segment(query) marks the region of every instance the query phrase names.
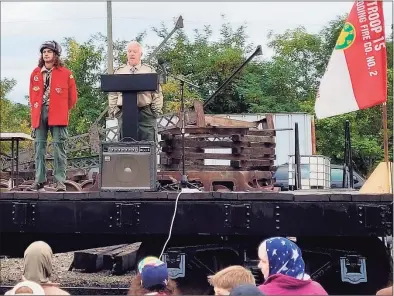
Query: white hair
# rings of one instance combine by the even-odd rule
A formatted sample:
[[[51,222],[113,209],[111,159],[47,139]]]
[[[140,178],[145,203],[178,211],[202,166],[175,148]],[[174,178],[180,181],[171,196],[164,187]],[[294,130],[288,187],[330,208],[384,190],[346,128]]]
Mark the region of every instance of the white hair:
[[[138,42],[134,40],[134,41],[129,42],[126,47],[126,52],[128,49],[128,47],[132,45],[137,45],[140,49],[142,55],[143,51],[143,46]]]

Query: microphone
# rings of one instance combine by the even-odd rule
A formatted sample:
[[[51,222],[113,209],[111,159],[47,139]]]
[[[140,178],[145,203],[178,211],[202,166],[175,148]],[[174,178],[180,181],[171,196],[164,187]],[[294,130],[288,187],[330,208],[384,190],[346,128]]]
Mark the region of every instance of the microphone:
[[[162,75],[160,75],[160,81],[163,85],[164,84],[167,82],[167,74],[165,64],[166,63],[165,59],[164,59],[160,57],[158,59],[158,63],[160,70],[161,68]]]
[[[163,66],[166,62],[164,58],[160,57],[158,59],[158,64],[161,66]]]

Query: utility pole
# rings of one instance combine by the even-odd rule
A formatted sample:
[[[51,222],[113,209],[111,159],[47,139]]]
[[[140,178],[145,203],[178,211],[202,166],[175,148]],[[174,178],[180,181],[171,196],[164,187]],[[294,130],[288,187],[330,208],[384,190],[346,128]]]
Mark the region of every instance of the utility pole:
[[[107,48],[108,46],[107,53],[107,73],[109,74],[113,74],[113,47],[112,28],[112,4],[111,0],[107,0]]]

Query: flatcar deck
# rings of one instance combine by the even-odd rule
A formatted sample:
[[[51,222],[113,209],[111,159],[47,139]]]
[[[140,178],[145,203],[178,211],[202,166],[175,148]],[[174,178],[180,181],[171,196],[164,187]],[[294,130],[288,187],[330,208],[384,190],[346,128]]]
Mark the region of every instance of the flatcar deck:
[[[357,192],[309,191],[301,192],[221,192],[182,193],[177,204],[177,211],[173,229],[173,235],[255,235],[326,236],[333,235],[362,236],[375,235],[379,236],[392,235],[392,210],[393,196],[389,194],[361,194]],[[170,225],[174,212],[177,192],[9,192],[0,194],[0,227],[2,233],[30,232],[37,233],[91,234],[168,235]]]
[[[361,194],[357,191],[341,190],[299,190],[297,191],[271,192],[199,192],[188,192],[182,193],[182,200],[206,201],[218,200],[216,201],[224,200],[277,201],[323,201],[384,202],[393,202],[393,194]],[[174,191],[150,192],[104,191],[61,192],[42,191],[40,192],[24,191],[2,192],[0,195],[0,201],[13,200],[36,200],[43,201],[48,200],[65,201],[70,200],[75,201],[79,200],[100,201],[123,200],[127,201],[146,200],[174,200],[179,193]]]

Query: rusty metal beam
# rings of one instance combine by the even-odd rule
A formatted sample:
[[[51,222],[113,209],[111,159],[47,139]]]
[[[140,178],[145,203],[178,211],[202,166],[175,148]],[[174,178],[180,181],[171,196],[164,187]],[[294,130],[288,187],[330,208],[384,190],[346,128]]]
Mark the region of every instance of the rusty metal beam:
[[[191,182],[201,182],[203,186],[204,191],[277,191],[272,182],[272,173],[265,171],[212,171],[188,171],[188,180]],[[178,171],[163,171],[158,174],[158,180],[161,181],[173,182],[181,180],[181,173]]]

